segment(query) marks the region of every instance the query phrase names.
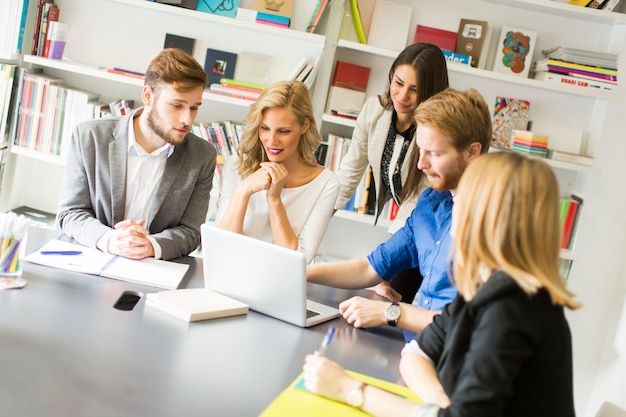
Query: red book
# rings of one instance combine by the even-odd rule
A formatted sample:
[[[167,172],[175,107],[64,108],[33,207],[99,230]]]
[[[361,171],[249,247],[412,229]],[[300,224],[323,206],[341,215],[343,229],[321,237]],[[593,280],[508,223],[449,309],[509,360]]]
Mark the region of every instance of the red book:
[[[580,204],[577,200],[573,198],[569,200],[568,208],[565,217],[562,233],[561,248],[565,249],[570,248],[572,235],[572,229],[574,228],[575,220],[576,219]]]
[[[414,39],[414,43],[421,42],[433,44],[444,50],[455,52],[457,36],[457,32],[440,29],[421,25],[417,25]]]
[[[336,63],[335,70],[332,81],[332,85],[358,91],[364,92],[366,91],[371,69],[368,67],[358,65],[342,61],[337,61]]]

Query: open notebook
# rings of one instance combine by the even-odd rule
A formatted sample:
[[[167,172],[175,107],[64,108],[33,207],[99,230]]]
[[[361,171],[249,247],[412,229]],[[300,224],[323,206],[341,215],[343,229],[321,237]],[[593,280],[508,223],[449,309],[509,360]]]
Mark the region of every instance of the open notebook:
[[[41,248],[25,257],[24,260],[34,263],[60,269],[90,274],[159,288],[172,289],[178,288],[190,265],[149,258],[141,260],[133,260],[105,253],[93,248],[58,240],[50,240]],[[69,251],[80,252],[79,255],[42,254],[46,252],[66,252]]]
[[[243,235],[223,230],[203,223],[201,232],[205,287],[245,303],[253,310],[302,327],[308,327],[334,318],[339,315],[338,309],[314,302],[306,299],[306,260],[302,253]]]

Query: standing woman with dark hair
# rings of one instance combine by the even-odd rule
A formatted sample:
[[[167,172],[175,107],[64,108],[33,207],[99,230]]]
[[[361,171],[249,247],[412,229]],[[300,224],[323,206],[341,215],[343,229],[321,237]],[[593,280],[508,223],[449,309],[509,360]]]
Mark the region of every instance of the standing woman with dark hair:
[[[369,165],[372,169],[377,201],[375,214],[377,220],[386,204],[392,199],[399,205],[399,211],[389,230],[391,234],[401,228],[415,206],[420,193],[429,185],[419,173],[417,167],[418,152],[416,150],[414,135],[416,127],[413,117],[415,110],[419,104],[449,86],[446,60],[439,47],[428,43],[415,43],[405,48],[394,61],[389,71],[388,84],[385,93],[368,99],[359,113],[349,149],[341,163],[339,173],[340,193],[335,206],[336,210],[342,209],[351,198]],[[402,292],[403,300],[411,300],[419,282],[414,279],[418,271],[408,270],[400,273],[393,286]],[[396,301],[401,300],[397,293],[389,291],[387,284],[383,283],[377,289],[378,293]]]
[[[244,133],[237,151],[237,158],[233,157],[225,162],[223,178],[220,183],[220,193],[216,223],[218,227],[257,238],[304,253],[308,262],[312,261],[330,220],[339,189],[337,176],[330,170],[318,165],[314,153],[321,141],[321,136],[317,129],[309,91],[304,83],[296,81],[282,81],[270,85],[251,106],[244,124]]]

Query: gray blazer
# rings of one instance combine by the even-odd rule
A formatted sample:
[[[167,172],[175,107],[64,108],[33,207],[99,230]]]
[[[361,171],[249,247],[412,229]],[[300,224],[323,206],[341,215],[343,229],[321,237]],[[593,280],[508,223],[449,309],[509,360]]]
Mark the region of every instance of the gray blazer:
[[[126,197],[126,169],[128,153],[128,120],[139,112],[135,111],[127,116],[82,122],[74,129],[70,142],[64,150],[66,162],[59,202],[58,219],[59,225],[66,234],[85,246],[96,247],[97,240],[118,222],[124,220]],[[177,146],[167,161],[162,179],[157,192],[156,213],[151,213],[153,220],[149,227],[150,236],[156,240],[162,249],[162,259],[170,259],[187,255],[200,244],[200,226],[206,219],[216,160],[216,151],[213,145],[190,133],[183,144]]]

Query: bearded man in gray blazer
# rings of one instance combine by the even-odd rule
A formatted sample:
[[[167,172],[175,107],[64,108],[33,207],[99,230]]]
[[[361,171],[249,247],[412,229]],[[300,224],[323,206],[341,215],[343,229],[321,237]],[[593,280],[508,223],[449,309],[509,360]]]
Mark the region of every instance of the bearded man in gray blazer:
[[[207,75],[195,59],[179,49],[165,49],[149,63],[141,95],[144,106],[125,116],[83,122],[75,128],[66,150],[66,163],[60,197],[58,221],[62,230],[79,243],[111,253],[133,259],[152,257],[165,260],[187,255],[200,244],[200,226],[206,219],[216,160],[216,150],[212,144],[190,133],[191,126],[202,103],[202,94],[207,82]]]

